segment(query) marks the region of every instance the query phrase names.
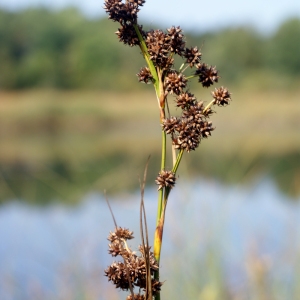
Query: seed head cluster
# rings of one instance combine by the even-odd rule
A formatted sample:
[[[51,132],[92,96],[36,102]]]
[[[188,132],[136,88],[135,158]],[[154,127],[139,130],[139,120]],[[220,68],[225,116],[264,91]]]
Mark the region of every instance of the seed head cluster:
[[[231,95],[225,87],[216,88],[212,93],[213,100],[208,107],[204,106],[203,102],[198,102],[195,96],[188,89],[188,83],[190,79],[197,78],[203,87],[207,88],[218,82],[220,77],[216,68],[201,61],[202,55],[198,47],[186,47],[185,37],[181,28],[173,26],[165,31],[158,29],[145,32],[141,26],[137,24],[137,14],[140,8],[146,1],[128,0],[124,3],[119,0],[105,0],[105,8],[108,13],[110,18],[121,23],[121,28],[116,32],[121,42],[131,46],[141,45],[136,30],[137,27],[147,47],[148,57],[159,72],[163,90],[164,98],[165,103],[168,95],[173,95],[176,97],[175,102],[176,106],[182,110],[181,117],[176,117],[172,116],[166,117],[162,120],[162,128],[166,133],[171,135],[172,142],[175,148],[189,152],[196,149],[199,145],[202,139],[209,137],[214,129],[212,122],[208,120],[213,112],[211,105],[224,106],[228,105],[231,100]],[[154,83],[154,77],[148,67],[143,67],[137,75],[139,81],[145,83]],[[171,184],[168,178],[169,174],[163,172],[157,176],[156,182],[160,189],[164,187],[172,187],[175,182]],[[180,56],[184,61],[185,67],[178,70],[174,69],[174,56]],[[188,67],[195,70],[189,76],[185,75],[184,72]]]
[[[183,94],[176,98],[177,102],[177,106],[182,108],[182,116],[178,118],[179,117],[172,117],[164,119],[162,123],[162,128],[166,133],[171,135],[173,143],[176,149],[183,149],[189,152],[196,149],[199,145],[201,140],[208,137],[214,129],[211,122],[207,120],[209,115],[213,111],[209,110],[205,110],[203,103],[197,101],[193,94],[188,92]]]
[[[139,246],[139,251],[140,255],[138,255],[128,247],[127,240],[133,239],[133,232],[125,228],[117,227],[114,232],[110,232],[108,239],[110,243],[108,251],[113,257],[119,256],[123,258],[123,261],[113,262],[104,272],[110,282],[111,281],[118,289],[127,290],[131,287],[138,287],[139,291],[145,291],[146,289],[147,280],[146,257],[148,257],[150,269],[152,288],[152,294],[155,295],[161,290],[162,283],[155,279],[154,278],[154,272],[158,270],[158,265],[150,248]],[[143,294],[138,293],[134,295],[133,299],[131,295],[126,298],[138,300],[145,299]],[[145,255],[145,251],[148,251],[148,255]]]

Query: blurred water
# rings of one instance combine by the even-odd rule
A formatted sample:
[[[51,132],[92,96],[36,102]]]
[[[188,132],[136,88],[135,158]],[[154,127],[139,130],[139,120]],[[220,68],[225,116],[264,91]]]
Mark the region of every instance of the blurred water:
[[[212,253],[215,267],[225,271],[224,284],[230,289],[237,289],[245,284],[249,275],[247,269],[253,258],[263,260],[276,280],[294,281],[295,267],[298,262],[300,235],[300,212],[299,201],[293,201],[280,194],[271,181],[263,180],[250,188],[244,188],[236,186],[223,186],[217,182],[200,179],[188,184],[180,180],[169,200],[167,211],[162,254],[161,275],[163,280],[168,279],[164,286],[164,293],[174,298],[171,287],[173,281],[177,280],[177,276],[197,276],[201,280],[204,270],[200,267],[208,263],[207,254]],[[106,298],[105,293],[114,293],[103,276],[103,271],[111,262],[111,257],[107,253],[107,236],[114,226],[108,207],[101,194],[89,194],[77,207],[68,207],[58,204],[45,207],[34,207],[13,201],[0,207],[0,300],[23,299],[75,299],[74,295],[89,293],[89,299],[118,299],[116,293]],[[130,244],[134,249],[139,243],[139,192],[133,195],[121,196],[110,200],[118,225],[134,230],[135,238]],[[146,190],[145,200],[151,245],[154,230],[157,194],[155,190]],[[180,300],[180,291],[175,294]]]

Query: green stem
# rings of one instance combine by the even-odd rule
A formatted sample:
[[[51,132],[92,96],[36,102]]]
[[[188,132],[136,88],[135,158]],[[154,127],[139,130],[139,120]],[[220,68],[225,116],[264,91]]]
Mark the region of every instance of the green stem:
[[[133,25],[138,37],[140,43],[140,47],[145,60],[146,60],[148,66],[150,70],[152,76],[154,80],[154,85],[156,92],[157,95],[160,95],[159,90],[159,81],[157,72],[155,67],[153,63],[150,59],[146,43],[142,36],[140,32],[137,24],[135,24]]]
[[[164,226],[165,216],[165,212],[168,199],[171,190],[169,187],[165,187],[165,188],[160,190],[159,192],[158,207],[156,227],[156,233],[154,239],[154,251],[155,257],[159,264],[162,241],[162,235]],[[176,173],[183,155],[184,151],[185,150],[181,149],[178,155],[174,166],[172,170],[172,172]],[[163,145],[162,150],[163,148],[162,159],[162,166],[164,166],[165,162],[165,137],[164,135],[163,142],[164,140]]]
[[[165,169],[166,155],[166,134],[163,130],[162,133],[162,145],[161,162],[161,170],[163,170]],[[161,217],[162,209],[163,198],[164,190],[162,189],[159,190],[158,199],[158,206],[156,222],[156,226],[157,226]]]
[[[214,104],[215,100],[214,98],[208,105],[207,104],[203,111],[204,115],[206,111]]]
[[[158,207],[157,211],[156,228],[154,239],[154,249],[155,257],[159,265],[160,258],[160,254],[162,242],[162,231],[159,230],[159,228],[163,229],[163,225],[161,226],[159,225],[164,223],[163,218],[164,220],[164,215],[165,207],[163,207],[164,200],[164,189],[160,189],[159,191],[158,198]],[[162,129],[162,143],[161,164],[161,170],[165,170],[166,156],[166,134]],[[154,278],[158,280],[159,280],[159,268],[154,274]],[[160,293],[159,293],[155,296],[155,300],[160,300]],[[161,235],[157,233],[161,231]]]
[[[187,80],[197,77],[199,75],[192,75],[185,77],[186,81]]]
[[[184,151],[185,150],[181,149],[176,159],[176,161],[173,167],[172,171],[175,175],[176,173],[182,158]],[[170,193],[171,189],[166,187],[164,195],[164,202],[163,204],[165,209],[168,199],[168,197]]]
[[[135,24],[134,27],[138,37],[140,44],[140,48],[150,70],[151,74],[153,78],[153,82],[156,93],[157,98],[160,111],[160,120],[164,119],[164,101],[163,94],[164,96],[163,86],[161,78],[161,74],[159,74],[149,56],[147,46],[140,32],[137,24]],[[164,203],[165,193],[164,189],[160,189],[158,197],[158,204],[156,225],[158,229],[160,223],[165,223],[163,222],[164,216],[164,211],[165,207],[163,207]],[[166,158],[166,133],[162,130],[162,142],[161,165],[161,170],[165,170]],[[155,233],[154,242],[154,252],[159,253],[156,258],[159,264],[160,253],[162,240],[162,234],[159,238]],[[157,270],[154,275],[155,279],[159,280],[159,270]],[[160,300],[160,292],[155,296],[155,300]]]
[[[172,170],[173,173],[176,173],[178,168],[183,155],[184,151],[185,150],[181,149],[178,155],[175,163]]]

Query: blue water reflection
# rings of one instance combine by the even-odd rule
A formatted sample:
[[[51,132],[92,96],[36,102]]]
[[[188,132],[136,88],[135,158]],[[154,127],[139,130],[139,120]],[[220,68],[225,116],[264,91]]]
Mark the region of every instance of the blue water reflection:
[[[275,186],[267,180],[263,180],[250,189],[234,186],[223,186],[217,182],[200,180],[188,184],[180,181],[170,198],[167,209],[162,258],[162,280],[167,279],[163,293],[169,298],[177,299],[184,298],[185,292],[172,289],[177,279],[186,284],[189,278],[197,276],[201,280],[205,273],[203,268],[207,267],[207,255],[212,252],[214,267],[224,272],[223,281],[234,296],[249,282],[256,264],[263,264],[273,280],[282,282],[286,285],[292,285],[295,276],[295,267],[298,262],[299,244],[300,212],[299,201],[292,201],[279,193]],[[67,207],[57,204],[46,207],[33,207],[14,201],[4,205],[0,209],[0,300],[21,299],[75,299],[72,295],[79,295],[89,294],[90,299],[118,299],[118,296],[103,276],[103,270],[112,261],[107,252],[107,235],[114,227],[111,215],[102,195],[90,194],[77,207]],[[129,243],[134,249],[139,243],[139,193],[132,195],[123,195],[110,200],[118,225],[129,228],[134,231],[136,238]],[[146,190],[145,198],[149,231],[152,243],[156,210],[156,190]]]

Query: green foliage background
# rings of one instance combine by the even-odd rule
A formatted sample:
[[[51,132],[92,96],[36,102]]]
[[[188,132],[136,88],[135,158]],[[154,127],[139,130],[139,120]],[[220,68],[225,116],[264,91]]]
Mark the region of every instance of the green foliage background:
[[[45,87],[69,89],[78,88],[116,89],[124,90],[141,88],[136,83],[136,78],[130,74],[135,75],[144,64],[140,55],[136,55],[139,49],[131,49],[120,44],[114,33],[119,25],[106,19],[88,19],[75,9],[71,9],[55,12],[44,9],[32,9],[18,12],[11,12],[0,10],[0,63],[1,67],[0,84],[0,89],[20,89],[38,87]],[[202,34],[190,34],[186,32],[189,46],[202,46],[204,61],[217,66],[221,71],[221,76],[231,83],[243,83],[247,77],[247,83],[251,82],[251,76],[255,78],[260,77],[259,84],[263,87],[270,86],[270,82],[274,83],[275,78],[279,86],[293,85],[296,79],[300,79],[300,38],[300,19],[289,19],[281,25],[272,36],[264,36],[250,28],[235,28]],[[114,79],[117,73],[118,78],[117,85]]]
[[[115,33],[119,25],[106,19],[87,19],[77,10],[72,8],[56,12],[44,9],[32,9],[16,12],[0,11],[0,203],[13,199],[26,200],[33,203],[47,203],[57,199],[66,202],[77,202],[84,193],[96,190],[119,191],[138,188],[137,174],[143,171],[147,155],[152,155],[148,179],[153,182],[159,168],[160,140],[157,106],[152,86],[138,83],[136,74],[145,63],[138,47],[131,48],[120,44]],[[300,192],[299,138],[300,44],[300,19],[290,19],[283,23],[274,34],[266,36],[246,27],[225,29],[207,33],[185,32],[188,47],[199,45],[203,54],[203,61],[216,66],[221,76],[220,84],[227,86],[233,95],[234,105],[218,114],[212,122],[217,129],[209,140],[201,143],[201,150],[185,156],[180,170],[191,176],[206,176],[232,183],[237,183],[261,176],[272,178],[282,191],[292,196],[298,196]],[[202,89],[195,79],[190,89],[204,101],[210,101],[210,90]]]

